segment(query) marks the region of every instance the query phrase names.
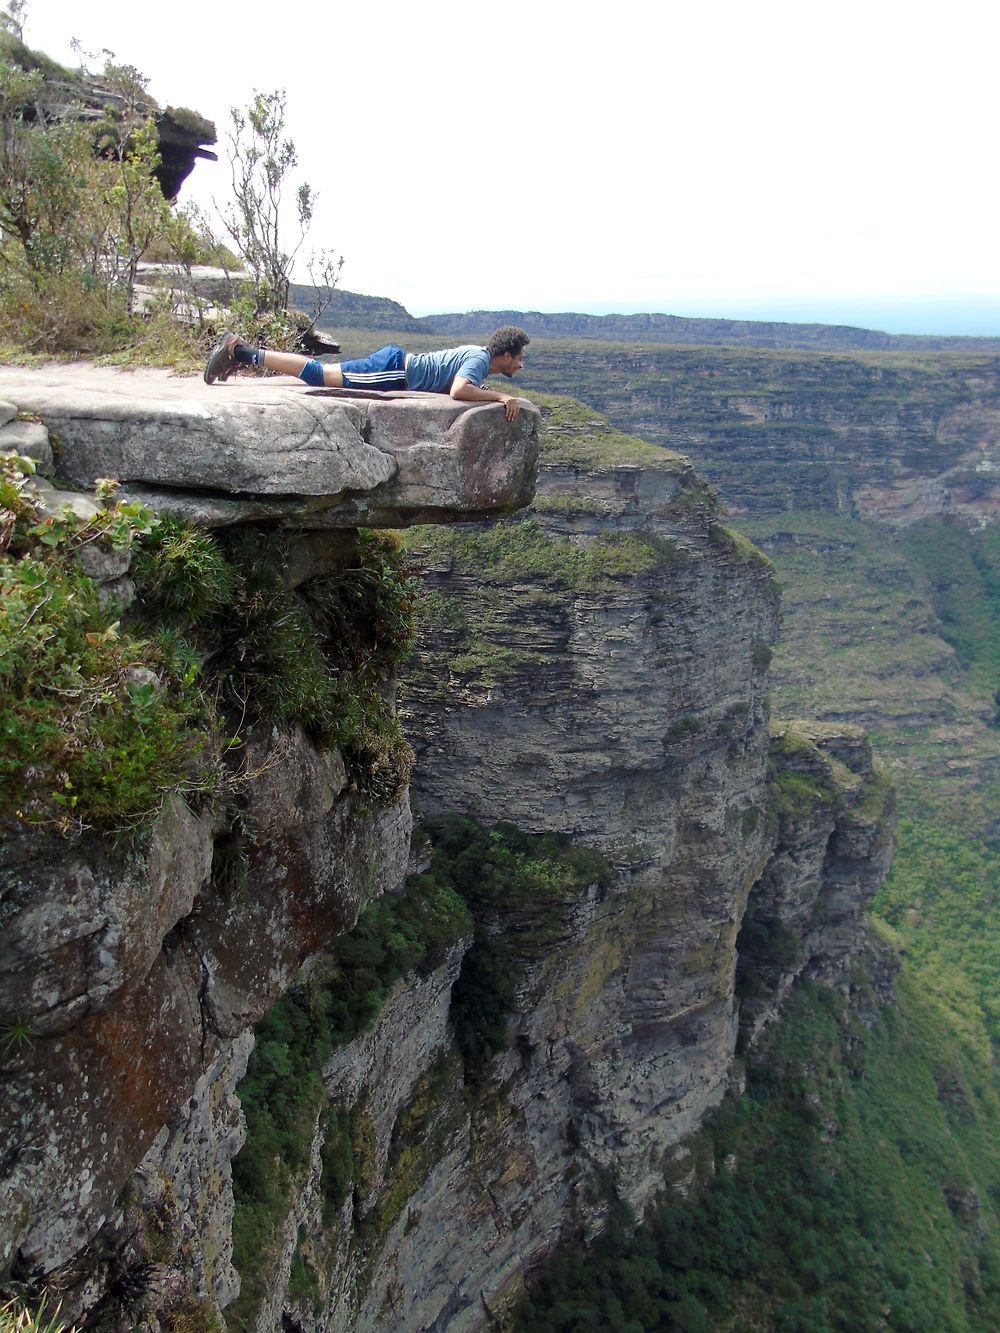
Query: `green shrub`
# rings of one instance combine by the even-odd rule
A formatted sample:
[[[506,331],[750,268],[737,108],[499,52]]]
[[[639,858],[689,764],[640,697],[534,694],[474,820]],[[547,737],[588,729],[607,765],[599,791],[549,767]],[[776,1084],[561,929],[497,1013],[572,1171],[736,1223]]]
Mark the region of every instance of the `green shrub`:
[[[175,519],[158,520],[138,504],[114,502],[115,482],[99,482],[97,516],[83,521],[68,510],[44,522],[26,486],[34,464],[6,454],[0,461],[0,820],[51,824],[67,833],[88,828],[133,829],[154,817],[167,793],[215,789],[223,779],[220,707],[233,731],[258,718],[271,723],[300,723],[321,743],[341,747],[354,785],[375,803],[394,802],[407,784],[414,757],[393,712],[389,684],[393,671],[410,649],[415,601],[406,558],[395,537],[361,531],[340,571],[311,580],[297,592],[282,582],[287,552],[278,538],[247,538],[225,542]],[[121,620],[98,602],[97,589],[75,561],[79,550],[130,551],[140,605]]]
[[[769,644],[763,641],[755,641],[753,645],[752,654],[752,659],[755,670],[760,671],[764,671],[769,667],[773,657],[773,653]]]
[[[76,564],[75,553],[85,545],[125,549],[149,533],[155,520],[138,506],[117,504],[85,522],[68,513],[43,523],[17,481],[23,474],[9,457],[0,462],[0,496],[6,507],[7,521],[0,519],[0,673],[0,823],[50,824],[65,833],[91,828],[113,831],[137,827],[157,813],[167,793],[201,789],[215,771],[216,751],[211,707],[196,686],[190,660],[177,640],[137,626],[127,629],[99,604],[95,586]]]
[[[695,714],[689,714],[680,718],[671,725],[664,734],[664,742],[669,743],[683,740],[698,733],[701,729],[702,722]]]
[[[409,652],[413,633],[415,596],[407,558],[396,536],[360,530],[342,568],[310,579],[294,590],[284,581],[288,555],[281,538],[256,532],[225,541],[173,520],[166,520],[144,545],[135,567],[136,583],[150,613],[166,619],[199,648],[226,709],[234,718],[284,724],[299,723],[322,743],[342,749],[353,783],[372,800],[385,805],[397,799],[408,781],[414,758],[392,710],[388,685],[395,668]]]
[[[141,546],[135,558],[132,571],[150,611],[166,619],[183,623],[196,623],[214,617],[228,606],[237,594],[240,582],[236,569],[225,558],[216,540],[206,531],[185,522],[174,516],[165,516]]]
[[[425,825],[434,845],[430,876],[464,898],[475,921],[475,936],[452,992],[452,1017],[468,1083],[476,1085],[484,1080],[490,1060],[505,1047],[509,1017],[514,1008],[525,957],[545,952],[564,929],[566,915],[588,888],[610,884],[611,870],[601,854],[575,845],[562,835],[530,835],[507,823],[487,829],[468,817],[450,816]]]
[[[4,167],[0,177],[0,245],[6,280],[0,293],[0,334],[36,351],[109,350],[131,339],[130,309],[138,261],[145,247],[170,226],[170,209],[152,174],[159,162],[154,124],[140,113],[145,81],[132,68],[107,63],[104,81],[118,96],[121,112],[108,110],[97,123],[48,103],[61,94],[51,92],[39,70],[25,70],[0,53],[0,135]],[[30,106],[39,112],[29,119],[23,112]]]
[[[84,353],[139,364],[196,365],[204,359],[205,306],[194,291],[189,272],[196,263],[231,263],[234,257],[210,235],[203,216],[193,210],[172,212],[154,175],[161,164],[153,103],[136,68],[107,61],[101,82],[115,97],[95,120],[93,106],[66,104],[74,84],[52,61],[29,50],[9,33],[0,43],[0,262],[5,276],[0,288],[0,343],[22,353]],[[171,284],[150,316],[131,313],[140,258],[172,265]],[[170,110],[166,116],[214,141],[215,128],[192,111]],[[197,330],[179,322],[174,311],[177,303],[196,310]]]

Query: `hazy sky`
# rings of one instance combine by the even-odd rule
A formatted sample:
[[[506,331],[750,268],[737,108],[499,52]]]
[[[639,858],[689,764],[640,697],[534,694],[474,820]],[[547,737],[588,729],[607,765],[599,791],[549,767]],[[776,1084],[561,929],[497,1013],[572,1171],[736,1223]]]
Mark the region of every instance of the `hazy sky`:
[[[344,254],[343,287],[398,299],[415,314],[478,308],[666,312],[827,320],[909,331],[1000,332],[996,83],[1000,46],[1000,11],[978,1],[842,0],[837,4],[703,0],[702,4],[552,3],[441,6],[382,0],[377,5],[236,3],[28,0],[27,43],[71,65],[70,38],[141,68],[161,105],[190,106],[215,121],[223,150],[231,105],[245,105],[254,90],[284,89],[301,172],[321,195],[310,243]],[[229,174],[222,150],[218,165],[199,163],[180,198],[224,199]]]

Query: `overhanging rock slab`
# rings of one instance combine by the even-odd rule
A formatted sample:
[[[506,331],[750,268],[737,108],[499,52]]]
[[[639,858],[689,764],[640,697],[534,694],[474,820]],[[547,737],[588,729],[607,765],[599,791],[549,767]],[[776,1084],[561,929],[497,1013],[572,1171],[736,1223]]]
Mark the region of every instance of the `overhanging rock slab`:
[[[291,378],[243,376],[212,386],[159,369],[125,371],[80,363],[25,369],[0,367],[0,395],[25,412],[37,414],[56,440],[58,474],[84,488],[104,476],[120,480],[124,494],[211,527],[246,521],[274,520],[286,527],[405,526],[417,522],[464,521],[512,511],[529,502],[534,493],[539,413],[525,402],[516,421],[508,423],[500,403],[467,407],[443,395],[415,394],[358,395],[349,391],[314,390]]]

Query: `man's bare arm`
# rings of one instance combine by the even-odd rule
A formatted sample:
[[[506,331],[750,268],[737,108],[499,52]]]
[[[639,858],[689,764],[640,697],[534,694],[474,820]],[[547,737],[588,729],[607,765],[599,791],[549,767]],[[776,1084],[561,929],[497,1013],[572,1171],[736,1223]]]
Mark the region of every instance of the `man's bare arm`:
[[[500,393],[489,389],[477,387],[464,377],[456,376],[449,390],[449,396],[455,400],[467,402],[499,402],[504,404],[506,419],[512,422],[520,412],[520,403],[516,396]]]

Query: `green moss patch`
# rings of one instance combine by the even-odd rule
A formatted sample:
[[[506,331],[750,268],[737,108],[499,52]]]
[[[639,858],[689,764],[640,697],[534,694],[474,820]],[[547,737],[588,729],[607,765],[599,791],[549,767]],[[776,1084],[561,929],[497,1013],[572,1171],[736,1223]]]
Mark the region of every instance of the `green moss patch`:
[[[594,471],[633,466],[672,472],[690,471],[690,463],[681,454],[650,444],[614,429],[605,416],[575,399],[532,391],[525,395],[541,409],[540,460],[544,466],[566,465]]]
[[[497,584],[513,583],[520,579],[533,580],[548,588],[563,588],[580,593],[605,591],[621,580],[636,578],[683,563],[683,557],[673,543],[641,531],[606,531],[585,543],[545,531],[539,524],[531,520],[472,528],[422,528],[409,530],[407,546],[451,558],[454,570]]]

